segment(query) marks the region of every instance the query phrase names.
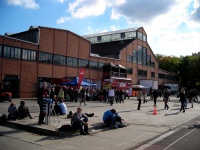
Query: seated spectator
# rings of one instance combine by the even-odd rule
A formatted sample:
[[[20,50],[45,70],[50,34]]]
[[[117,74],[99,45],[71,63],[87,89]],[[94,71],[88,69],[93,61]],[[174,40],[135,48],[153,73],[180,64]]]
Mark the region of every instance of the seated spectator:
[[[77,108],[77,112],[74,113],[71,119],[71,123],[72,129],[79,129],[81,135],[85,135],[89,134],[88,130],[88,126],[89,122],[87,121],[89,121],[87,116],[86,115],[82,113],[82,109],[81,108]],[[82,119],[83,117],[83,121]],[[83,127],[84,125],[84,129]]]
[[[61,107],[61,111],[60,115],[64,115],[67,114],[67,108],[65,104],[62,99],[60,99],[59,103],[60,109]]]
[[[18,108],[18,119],[23,119],[27,117],[28,115],[31,120],[32,118],[30,114],[29,109],[26,105],[25,107],[25,102],[24,101],[20,101],[20,106]]]
[[[12,102],[9,107],[8,110],[8,119],[11,120],[16,120],[17,118],[17,109],[15,105],[16,104]]]
[[[52,115],[56,115],[55,114],[57,115],[62,114],[60,104],[59,106],[57,101],[56,100],[54,107],[54,111],[52,111]]]
[[[116,111],[115,109],[110,109],[112,110],[108,110],[104,112],[103,119],[104,123],[105,123],[109,126],[114,126],[115,128],[122,127],[126,124],[124,124],[124,119],[122,119]]]

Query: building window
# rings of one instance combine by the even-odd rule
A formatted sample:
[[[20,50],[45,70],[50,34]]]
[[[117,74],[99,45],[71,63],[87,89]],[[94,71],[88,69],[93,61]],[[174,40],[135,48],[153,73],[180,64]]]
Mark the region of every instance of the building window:
[[[131,39],[136,37],[136,32],[126,32],[125,35],[125,39]]]
[[[12,58],[21,59],[21,50],[22,49],[13,47],[5,46],[4,46],[4,57]]]
[[[121,38],[119,33],[115,34],[112,34],[111,37],[112,41],[120,40]]]
[[[43,52],[39,52],[39,59],[38,57],[39,62],[48,63],[52,63],[53,58],[53,54]]]
[[[137,51],[133,50],[133,63],[137,63]]]
[[[66,57],[65,56],[57,55],[54,54],[53,61],[54,64],[60,65],[64,65],[65,67],[66,63]]]
[[[0,58],[2,55],[2,45],[0,45]]]
[[[143,34],[143,41],[147,42],[147,36]]]
[[[94,61],[90,61],[90,69],[98,69],[98,62]]]
[[[138,33],[138,39],[143,40],[143,34],[139,32]]]
[[[138,46],[138,57],[137,61],[138,59],[138,64],[142,64],[142,47],[140,46]]]
[[[76,67],[78,66],[78,59],[76,58],[71,57],[67,57],[67,66]]]
[[[155,72],[151,72],[151,77],[154,78],[155,78]]]
[[[146,77],[147,75],[147,71],[138,69],[138,76]]]
[[[127,62],[133,62],[132,58],[133,60],[133,56],[129,55],[127,55]]]
[[[127,74],[132,74],[132,70],[133,72],[132,68],[127,68]]]
[[[147,64],[147,48],[142,48],[142,63],[145,67]]]
[[[100,62],[99,63],[99,70],[103,70],[104,63]]]
[[[151,64],[151,55],[147,55],[147,66],[150,66]]]
[[[22,59],[32,61],[36,61],[36,51],[31,50],[23,49],[22,54]]]
[[[151,67],[154,67],[155,69],[155,62],[151,62]]]
[[[89,68],[89,65],[88,60],[80,59],[79,60],[79,65],[78,66],[82,68]]]

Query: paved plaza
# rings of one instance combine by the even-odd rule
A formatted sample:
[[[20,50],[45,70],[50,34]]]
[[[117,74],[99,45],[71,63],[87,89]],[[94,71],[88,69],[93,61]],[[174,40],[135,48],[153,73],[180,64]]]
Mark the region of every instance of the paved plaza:
[[[69,124],[71,119],[67,119],[66,116],[51,117],[50,125],[39,125],[37,124],[39,112],[39,107],[36,100],[25,100],[26,104],[29,108],[32,116],[34,119],[27,118],[23,120],[12,121],[16,124],[33,127],[32,128],[32,132],[30,132],[19,134],[19,132],[14,132],[18,129],[9,129],[5,126],[0,126],[1,130],[0,132],[8,132],[8,130],[13,133],[6,136],[19,138],[39,145],[45,148],[54,149],[56,150],[55,146],[59,143],[60,149],[64,148],[69,150],[73,149],[102,150],[104,149],[115,150],[131,149],[141,144],[167,133],[177,129],[181,127],[186,123],[191,120],[199,116],[200,112],[200,107],[199,103],[194,103],[194,108],[191,108],[191,104],[188,102],[188,108],[185,113],[179,111],[180,109],[180,102],[175,96],[171,96],[169,104],[169,110],[164,110],[164,104],[162,98],[158,98],[157,102],[156,115],[153,115],[154,111],[153,102],[149,97],[147,98],[148,102],[141,105],[141,110],[137,110],[137,106],[138,102],[135,96],[129,99],[125,99],[124,103],[114,103],[112,107],[110,104],[97,101],[88,101],[86,106],[82,105],[83,112],[92,113],[96,114],[90,118],[90,135],[86,136],[75,134],[67,134],[63,136],[57,136],[53,133],[59,133],[57,128],[64,124]],[[102,122],[102,118],[104,111],[112,108],[115,108],[120,115],[124,118],[127,125],[126,127],[117,129],[106,128]],[[68,108],[68,113],[70,110],[75,111],[79,107],[79,103],[75,103],[65,102]],[[0,104],[0,114],[7,113],[7,109],[9,105],[7,101]],[[52,135],[47,134],[41,135],[37,135],[33,130],[38,129],[47,131],[51,131]],[[17,108],[21,99],[13,99],[16,103]],[[35,136],[27,136],[33,132]]]

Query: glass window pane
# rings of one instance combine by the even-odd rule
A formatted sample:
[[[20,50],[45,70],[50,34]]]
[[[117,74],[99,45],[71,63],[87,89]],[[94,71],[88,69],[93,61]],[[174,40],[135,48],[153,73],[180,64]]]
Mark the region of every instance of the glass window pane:
[[[0,45],[0,58],[2,55],[2,45]]]

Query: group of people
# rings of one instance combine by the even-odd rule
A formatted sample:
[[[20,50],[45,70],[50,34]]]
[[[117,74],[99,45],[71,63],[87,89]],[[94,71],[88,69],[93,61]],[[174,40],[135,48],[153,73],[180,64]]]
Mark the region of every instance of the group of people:
[[[25,107],[25,103],[24,101],[20,101],[20,107],[19,105],[18,110],[14,102],[12,102],[8,108],[8,120],[25,119],[23,118],[30,117],[28,118],[32,119],[32,116],[30,114],[29,109],[26,105]]]

